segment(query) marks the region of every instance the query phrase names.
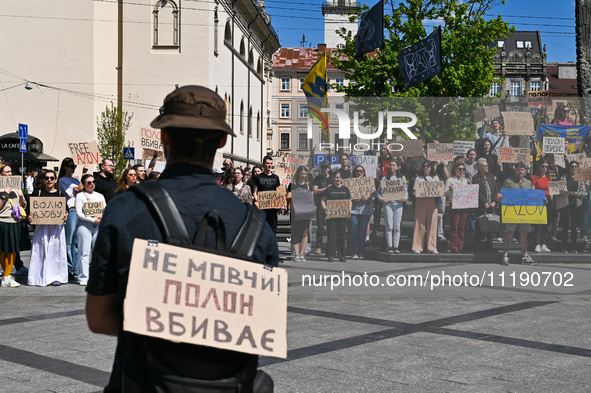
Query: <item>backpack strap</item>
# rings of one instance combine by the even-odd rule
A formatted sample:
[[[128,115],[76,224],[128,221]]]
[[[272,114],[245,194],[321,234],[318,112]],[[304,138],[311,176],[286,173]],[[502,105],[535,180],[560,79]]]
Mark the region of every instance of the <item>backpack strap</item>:
[[[217,210],[213,209],[213,210],[208,211],[202,219],[199,225],[193,241],[193,245],[200,246],[205,246],[206,231],[208,226],[215,228],[216,232],[216,249],[220,251],[226,251],[226,237],[225,226],[222,219],[219,214]]]
[[[158,181],[150,181],[141,184],[132,186],[128,189],[134,192],[144,199],[149,207],[155,214],[165,241],[166,243],[175,244],[190,244],[189,236],[181,216],[174,202],[166,191]]]
[[[260,210],[249,204],[245,204],[247,210],[247,214],[244,222],[230,247],[229,253],[234,253],[242,257],[247,257],[252,258],[255,249],[263,229],[266,221],[262,217],[262,213]]]

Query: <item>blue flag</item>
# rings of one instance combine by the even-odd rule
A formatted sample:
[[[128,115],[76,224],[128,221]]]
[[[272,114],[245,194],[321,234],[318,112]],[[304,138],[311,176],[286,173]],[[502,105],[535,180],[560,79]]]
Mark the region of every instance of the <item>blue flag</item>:
[[[442,69],[441,52],[441,29],[439,26],[434,32],[425,39],[418,42],[401,50],[398,55],[398,59],[401,75],[405,88],[409,88],[419,83],[423,82],[440,73]]]
[[[384,38],[383,33],[383,1],[381,0],[373,6],[365,16],[361,20],[355,42],[355,57],[358,59],[362,59],[365,53],[371,52],[378,48],[382,47]]]
[[[583,151],[583,147],[588,134],[590,131],[590,127],[586,125],[581,126],[567,125],[568,126],[560,125],[555,125],[541,124],[537,134],[538,144],[541,151],[541,144],[543,141],[543,137],[558,137],[565,138],[568,142],[568,148],[567,153],[579,153]]]

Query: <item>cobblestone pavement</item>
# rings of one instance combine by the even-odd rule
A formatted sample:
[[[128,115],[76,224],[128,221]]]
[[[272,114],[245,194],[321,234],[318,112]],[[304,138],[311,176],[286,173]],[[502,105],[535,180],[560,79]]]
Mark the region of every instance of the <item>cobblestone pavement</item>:
[[[288,359],[261,358],[260,364],[275,380],[277,392],[588,392],[591,384],[591,264],[546,263],[535,266],[464,263],[450,261],[435,263],[390,263],[362,260],[329,263],[312,257],[303,263],[284,262],[281,266],[289,270]],[[83,287],[71,284],[58,287],[37,288],[24,285],[17,289],[0,288],[0,392],[99,392],[108,379],[115,345],[115,338],[92,334],[87,328],[84,315],[85,292]],[[288,258],[287,249],[282,245],[283,257]],[[27,279],[18,275],[19,282]]]

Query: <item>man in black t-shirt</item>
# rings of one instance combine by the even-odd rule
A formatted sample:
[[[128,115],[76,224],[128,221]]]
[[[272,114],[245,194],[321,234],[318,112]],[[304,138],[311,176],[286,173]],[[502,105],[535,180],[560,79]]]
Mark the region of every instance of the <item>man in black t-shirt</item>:
[[[313,194],[315,198],[316,210],[316,226],[317,224],[316,238],[315,255],[322,255],[322,248],[324,233],[326,222],[326,215],[321,205],[321,198],[323,193],[330,184],[330,169],[328,161],[324,161],[320,168],[320,174],[315,177],[313,181]]]
[[[263,159],[263,172],[254,177],[254,187],[253,194],[255,207],[258,207],[258,191],[275,191],[281,185],[279,177],[271,172],[273,165],[273,159],[269,156],[265,156]],[[265,209],[266,216],[266,220],[275,234],[277,230],[277,209]]]
[[[95,187],[95,191],[103,195],[107,204],[115,195],[118,185],[117,181],[114,176],[114,164],[112,160],[108,159],[103,159],[100,165],[100,171],[93,174],[96,183]]]

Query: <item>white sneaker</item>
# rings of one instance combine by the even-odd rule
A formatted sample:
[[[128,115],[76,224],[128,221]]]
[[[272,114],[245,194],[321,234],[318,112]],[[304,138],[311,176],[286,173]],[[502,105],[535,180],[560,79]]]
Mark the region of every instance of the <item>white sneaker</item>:
[[[301,259],[300,255],[295,255],[293,258],[293,262],[300,262],[301,260]]]
[[[550,250],[545,244],[541,246],[541,252],[546,252],[548,253],[552,251]]]
[[[535,250],[535,252],[540,253],[541,251],[541,247],[538,243],[538,245],[536,245]]]
[[[414,250],[415,255],[416,254],[420,254],[422,252],[419,250]]]
[[[305,256],[304,255],[300,255],[299,263],[300,262],[306,262]]]
[[[15,288],[20,286],[20,285],[13,277],[9,275],[10,276],[5,276],[2,280],[1,286],[4,287],[8,287]]]
[[[81,280],[77,283],[79,283],[79,285],[84,286],[86,286],[88,281],[86,280]]]
[[[434,250],[430,253],[435,254],[439,254],[437,250]]]
[[[358,260],[359,258],[360,257],[356,254],[354,255],[353,255],[352,259],[354,260]]]

